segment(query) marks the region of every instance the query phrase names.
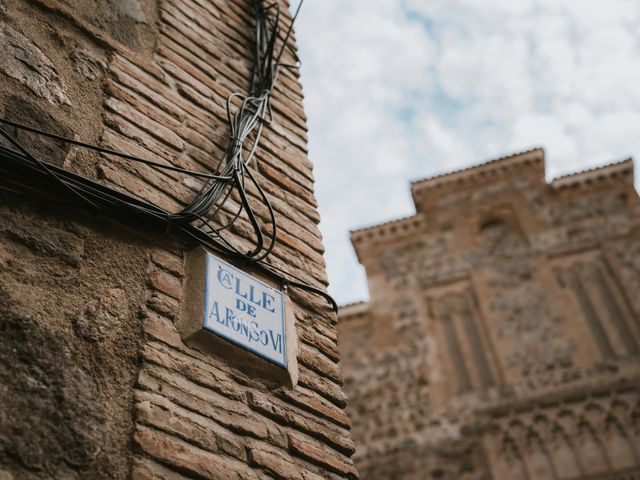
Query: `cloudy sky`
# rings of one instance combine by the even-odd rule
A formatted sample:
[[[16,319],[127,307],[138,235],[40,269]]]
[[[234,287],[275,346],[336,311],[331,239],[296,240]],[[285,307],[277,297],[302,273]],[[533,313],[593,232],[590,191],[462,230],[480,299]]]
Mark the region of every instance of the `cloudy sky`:
[[[320,206],[331,292],[340,304],[368,298],[366,280],[350,245],[347,231],[414,213],[409,191],[409,181],[537,146],[545,147],[548,178],[634,156],[640,158],[640,0],[305,0],[296,29],[302,63],[302,75],[310,132],[310,156],[315,165],[316,191]]]

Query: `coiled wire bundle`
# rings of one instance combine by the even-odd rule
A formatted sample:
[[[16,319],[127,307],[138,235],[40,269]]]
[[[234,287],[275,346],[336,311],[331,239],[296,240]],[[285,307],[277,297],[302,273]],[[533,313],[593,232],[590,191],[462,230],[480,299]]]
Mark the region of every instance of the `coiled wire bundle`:
[[[203,229],[209,233],[217,236],[231,248],[233,248],[219,233],[231,225],[244,210],[252,226],[255,236],[255,246],[250,252],[241,252],[255,260],[265,259],[274,248],[277,229],[274,212],[268,198],[249,168],[257,149],[264,125],[271,117],[270,98],[281,64],[281,59],[301,5],[299,5],[280,48],[276,53],[280,16],[279,4],[266,7],[257,0],[254,4],[256,20],[255,45],[255,60],[248,94],[233,93],[227,98],[226,107],[230,138],[222,164],[224,167],[217,177],[208,179],[195,199],[179,213],[170,216],[169,222],[188,223],[199,220]],[[217,212],[234,189],[239,193],[241,202],[238,211],[225,226],[213,228],[204,218],[215,204]],[[271,231],[269,240],[267,245],[246,193],[245,186],[246,181],[253,183],[270,214]],[[246,143],[251,144],[247,150]],[[240,104],[234,107],[234,102]]]
[[[204,180],[203,185],[192,201],[177,213],[169,212],[158,206],[37,158],[4,129],[0,127],[0,137],[9,143],[10,147],[0,145],[0,189],[17,194],[53,200],[69,197],[92,209],[128,222],[158,231],[180,233],[214,250],[254,265],[260,270],[277,278],[285,285],[301,288],[322,295],[337,310],[336,302],[325,292],[265,261],[275,246],[277,230],[275,214],[268,198],[251,169],[264,127],[271,119],[270,99],[280,68],[290,66],[280,63],[302,3],[298,7],[278,49],[280,15],[279,4],[265,6],[261,0],[253,0],[256,19],[254,65],[247,94],[233,93],[227,99],[226,108],[229,131],[229,140],[218,171],[211,173],[198,172],[138,157],[34,128],[0,116],[1,124],[90,150],[159,168],[173,171]],[[253,230],[253,247],[248,251],[240,251],[222,233],[233,225],[244,212]],[[252,182],[269,213],[269,239],[265,237],[246,190],[246,182]],[[240,200],[238,209],[224,225],[213,225],[212,220],[235,190]]]

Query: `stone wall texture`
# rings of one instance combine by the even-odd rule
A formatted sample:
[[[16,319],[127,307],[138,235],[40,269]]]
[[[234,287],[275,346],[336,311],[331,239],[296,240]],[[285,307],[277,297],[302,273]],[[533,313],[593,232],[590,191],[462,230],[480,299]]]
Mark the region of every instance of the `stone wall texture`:
[[[0,197],[0,480],[86,479],[268,479],[308,480],[358,478],[351,457],[354,451],[338,362],[336,317],[323,299],[291,288],[298,339],[299,384],[291,390],[234,368],[233,359],[204,354],[185,345],[175,326],[183,295],[184,253],[191,247],[178,238],[151,234],[69,205],[46,203],[1,192]],[[7,0],[0,3],[0,111],[6,117],[57,133],[192,170],[209,171],[224,154],[228,135],[224,102],[232,91],[246,92],[251,72],[254,25],[252,2],[245,0],[110,0],[101,2],[61,0]],[[323,290],[327,284],[311,164],[307,157],[307,130],[298,72],[283,68],[273,95],[273,122],[265,131],[257,154],[256,175],[272,201],[279,225],[278,242],[270,261]],[[42,158],[176,212],[194,197],[201,184],[180,174],[120,160],[15,132],[21,142]],[[233,241],[246,243],[250,222],[241,219],[232,229]],[[235,212],[239,198],[231,197],[217,219],[222,223]],[[290,20],[286,3],[281,2],[286,25]],[[287,49],[284,62],[295,63]],[[256,211],[266,221],[266,208]]]
[[[640,226],[640,201],[633,185],[633,165],[631,160],[545,182],[544,151],[536,149],[411,184],[416,215],[352,232],[351,239],[368,278],[371,300],[340,309],[339,343],[356,448],[355,462],[363,478],[408,480],[437,479],[553,480],[560,479],[634,480],[640,478]]]

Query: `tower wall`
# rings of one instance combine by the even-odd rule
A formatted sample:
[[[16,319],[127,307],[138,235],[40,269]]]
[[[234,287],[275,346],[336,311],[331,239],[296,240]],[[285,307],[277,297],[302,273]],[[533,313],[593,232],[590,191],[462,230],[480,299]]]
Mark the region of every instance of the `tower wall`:
[[[367,274],[371,298],[369,303],[344,307],[340,313],[339,337],[357,451],[356,463],[363,476],[371,479],[466,478],[519,479],[636,478],[624,476],[640,472],[638,442],[640,306],[636,300],[640,273],[637,262],[640,245],[640,200],[633,186],[632,160],[546,182],[543,151],[534,150],[411,184],[417,215],[351,233],[353,244]]]
[[[59,478],[210,479],[321,479],[356,478],[336,346],[336,317],[324,298],[290,287],[297,342],[298,384],[292,389],[247,368],[239,369],[232,345],[225,354],[206,352],[185,344],[176,325],[184,320],[185,280],[191,273],[185,258],[196,245],[182,236],[149,231],[137,224],[124,224],[106,212],[96,211],[79,201],[43,201],[4,190],[0,195],[0,477],[4,480]],[[131,0],[102,2],[50,0],[6,1],[0,7],[0,111],[4,117],[57,134],[189,170],[211,172],[225,154],[229,140],[225,103],[231,92],[247,92],[253,64],[255,19],[252,1],[239,0]],[[298,71],[283,67],[272,95],[272,123],[265,127],[252,169],[271,201],[278,222],[277,244],[268,261],[324,291],[327,283],[311,163],[307,157],[307,130]],[[14,136],[36,156],[175,213],[194,198],[203,182],[176,172],[155,168],[15,131]],[[230,242],[248,249],[254,232],[246,216],[241,216],[226,234]],[[233,216],[242,199],[233,194],[214,220],[220,226]],[[248,189],[260,222],[268,225],[269,214],[256,189]],[[293,35],[282,62],[295,65]],[[284,31],[291,21],[286,2],[280,2]]]

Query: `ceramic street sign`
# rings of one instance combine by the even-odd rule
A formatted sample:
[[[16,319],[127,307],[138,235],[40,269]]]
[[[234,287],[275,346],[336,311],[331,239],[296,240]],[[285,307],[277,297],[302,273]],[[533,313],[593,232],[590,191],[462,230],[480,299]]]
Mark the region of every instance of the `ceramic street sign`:
[[[283,293],[269,286],[252,276],[234,267],[211,254],[207,252],[206,263],[204,328],[215,333],[236,344],[286,369],[285,308],[285,297]]]

